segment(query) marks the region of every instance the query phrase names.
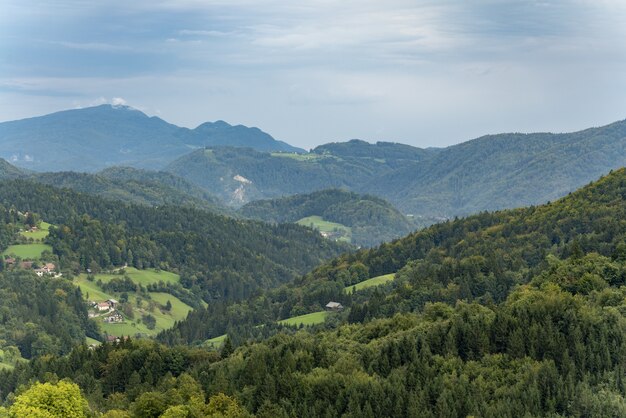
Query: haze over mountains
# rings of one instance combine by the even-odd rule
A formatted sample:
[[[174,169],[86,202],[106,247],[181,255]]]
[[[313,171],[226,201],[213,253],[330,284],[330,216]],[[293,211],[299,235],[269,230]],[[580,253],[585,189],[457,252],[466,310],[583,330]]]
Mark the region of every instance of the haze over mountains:
[[[573,133],[555,134],[547,133],[490,135],[445,148],[422,149],[402,144],[387,142],[372,144],[358,140],[320,145],[309,153],[276,140],[257,128],[230,125],[222,121],[205,123],[194,129],[181,128],[126,106],[103,106],[60,112],[45,116],[0,124],[0,156],[18,166],[38,171],[96,171],[113,166],[123,165],[144,169],[166,171],[184,179],[198,190],[216,197],[224,204],[237,207],[258,199],[268,199],[332,188],[339,188],[384,197],[406,214],[429,217],[449,217],[482,211],[536,204],[555,199],[597,178],[602,174],[626,164],[626,121]]]
[[[276,140],[257,128],[250,128],[240,125],[234,126],[222,121],[204,123],[195,129],[182,128],[166,122],[158,117],[151,117],[132,107],[117,105],[102,105],[94,107],[62,111],[39,117],[0,123],[0,156],[19,166],[39,171],[86,171],[91,172],[115,165],[127,165],[139,168],[159,169],[177,157],[199,147],[220,145],[251,146],[264,151],[279,151],[298,152],[302,150]]]

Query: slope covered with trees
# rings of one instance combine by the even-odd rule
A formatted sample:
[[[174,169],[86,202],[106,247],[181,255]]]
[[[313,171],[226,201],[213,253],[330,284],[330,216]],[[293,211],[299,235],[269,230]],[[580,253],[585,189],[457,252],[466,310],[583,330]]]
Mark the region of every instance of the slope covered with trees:
[[[348,248],[323,239],[319,234],[297,225],[269,225],[259,222],[238,220],[191,208],[164,206],[154,208],[111,201],[78,193],[65,189],[58,189],[23,180],[0,182],[0,204],[36,213],[55,225],[46,239],[59,259],[61,268],[76,273],[89,269],[95,270],[128,264],[137,268],[153,267],[180,273],[182,284],[206,300],[221,299],[243,299],[259,288],[268,288],[292,279],[328,258]]]
[[[254,201],[245,205],[240,209],[240,213],[245,216],[275,223],[296,222],[304,218],[312,216],[319,216],[325,220],[341,224],[351,228],[352,244],[369,247],[405,235],[417,226],[402,214],[388,202],[383,199],[368,195],[360,195],[355,193],[337,189],[330,189],[308,194],[296,195],[277,199]]]
[[[355,192],[371,194],[387,199],[404,213],[418,216],[448,218],[483,211],[539,204],[556,199],[596,179],[602,174],[626,165],[626,121],[621,121],[602,127],[571,133],[502,134],[486,136],[442,149],[421,149],[399,144],[383,143],[369,144],[358,140],[323,145],[304,155],[262,153],[233,149],[198,150],[175,161],[167,169],[210,191],[226,202],[237,206],[254,200],[271,198],[332,188],[344,188]],[[240,175],[247,181],[237,181]]]
[[[122,409],[140,417],[139,409],[155,411],[152,416],[159,416],[174,406],[189,416],[203,416],[192,409],[219,395],[242,416],[340,416],[353,417],[400,416],[580,416],[601,417],[626,415],[626,222],[626,170],[618,170],[594,184],[553,203],[538,207],[482,214],[437,225],[381,247],[339,257],[302,278],[299,282],[261,295],[243,304],[230,305],[228,316],[233,322],[256,318],[247,329],[275,335],[237,347],[237,338],[227,338],[219,354],[196,349],[130,341],[93,350],[78,347],[69,357],[43,357],[0,374],[0,393],[4,398],[22,382],[67,378],[77,381],[94,410]],[[292,311],[298,301],[313,311],[330,298],[344,302],[345,312],[329,315],[326,324],[307,330],[273,326],[267,320],[281,310]],[[389,284],[353,293],[333,292],[364,276],[396,271],[396,279]],[[199,402],[181,393],[183,381],[196,392]]]

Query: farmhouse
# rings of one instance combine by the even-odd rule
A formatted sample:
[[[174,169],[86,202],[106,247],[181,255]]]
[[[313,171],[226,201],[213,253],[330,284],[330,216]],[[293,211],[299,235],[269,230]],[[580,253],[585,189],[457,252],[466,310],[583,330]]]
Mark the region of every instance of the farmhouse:
[[[337,302],[330,301],[326,306],[326,310],[329,311],[337,312],[343,310],[343,305]]]
[[[110,308],[110,304],[107,302],[100,302],[95,305],[95,306],[98,311],[108,311]]]
[[[119,323],[124,321],[124,319],[122,315],[119,312],[115,311],[114,313],[104,318],[104,322],[111,323]]]

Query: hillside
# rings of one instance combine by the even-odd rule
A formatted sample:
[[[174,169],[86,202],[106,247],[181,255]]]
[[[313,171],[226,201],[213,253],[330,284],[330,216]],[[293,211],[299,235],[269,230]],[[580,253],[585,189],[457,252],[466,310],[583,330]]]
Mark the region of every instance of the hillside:
[[[404,213],[429,218],[446,218],[489,210],[518,207],[551,201],[586,184],[612,169],[616,169],[626,164],[626,120],[603,127],[563,134],[511,134],[491,135],[442,149],[420,149],[401,144],[383,143],[370,144],[356,140],[319,146],[308,154],[297,155],[276,153],[270,154],[238,149],[220,149],[198,150],[173,162],[167,169],[214,193],[228,204],[237,206],[255,200],[272,198],[330,188],[342,188],[385,198]]]
[[[227,212],[220,202],[203,190],[195,187],[186,181],[170,174],[126,168],[119,168],[115,167],[96,174],[69,172],[60,172],[33,174],[27,178],[33,181],[56,187],[72,189],[79,192],[127,202],[152,206],[165,205],[173,205],[188,206],[218,212]]]
[[[335,188],[358,189],[367,180],[398,167],[408,164],[404,161],[391,159],[385,160],[366,158],[348,158],[325,154],[312,153],[303,155],[287,153],[263,153],[249,149],[220,147],[195,151],[178,159],[169,165],[166,170],[184,178],[220,197],[226,203],[237,207],[254,200],[271,198],[300,193],[308,193],[322,189]]]
[[[351,228],[351,242],[356,245],[369,247],[405,235],[417,227],[388,202],[383,199],[368,195],[360,195],[355,193],[337,189],[331,189],[312,193],[291,196],[272,200],[263,200],[250,202],[241,208],[239,212],[246,217],[259,219],[270,222],[298,222],[306,226],[306,222],[301,222],[305,217],[318,216],[324,220],[344,225]]]
[[[0,182],[0,204],[34,212],[54,225],[46,240],[59,260],[61,268],[76,274],[87,270],[109,269],[127,264],[139,269],[156,268],[177,273],[181,276],[181,284],[206,301],[215,300],[242,300],[260,288],[269,288],[290,280],[330,257],[345,251],[348,247],[325,240],[317,233],[296,225],[269,225],[254,221],[243,221],[192,208],[173,206],[148,207],[103,199],[63,189],[58,189],[23,180]]]
[[[490,135],[447,148],[421,163],[386,174],[374,179],[364,188],[369,192],[385,196],[403,210],[422,214],[463,215],[480,211],[523,206],[554,200],[586,184],[612,169],[616,169],[626,165],[626,121],[620,121],[603,127],[565,134],[551,134],[547,133]]]
[[[204,124],[193,130],[176,126],[156,117],[149,117],[142,112],[127,106],[102,105],[93,107],[63,111],[39,117],[0,123],[0,156],[19,166],[38,171],[82,171],[91,172],[115,165],[123,165],[149,169],[158,169],[193,149],[198,147],[222,144],[251,147],[259,146],[260,150],[299,152],[300,150],[278,141],[256,128],[249,128],[241,125],[233,126],[220,122]]]
[[[149,409],[156,414],[206,412],[220,404],[235,416],[390,416],[591,416],[623,416],[626,412],[626,388],[623,383],[626,354],[626,245],[626,199],[626,170],[619,170],[564,198],[547,205],[482,214],[440,224],[412,234],[393,243],[336,258],[294,282],[230,305],[212,306],[191,312],[186,319],[158,337],[166,343],[195,342],[209,332],[218,333],[217,324],[228,324],[228,336],[212,335],[223,342],[219,353],[179,346],[125,342],[89,350],[79,347],[70,356],[42,358],[10,371],[0,371],[0,395],[5,399],[21,383],[42,375],[64,376],[78,383],[90,401],[102,408],[129,410],[134,417]],[[345,288],[382,273],[395,273],[393,279],[349,293]],[[342,302],[344,311],[321,312],[328,299]],[[298,320],[309,321],[299,330]]]

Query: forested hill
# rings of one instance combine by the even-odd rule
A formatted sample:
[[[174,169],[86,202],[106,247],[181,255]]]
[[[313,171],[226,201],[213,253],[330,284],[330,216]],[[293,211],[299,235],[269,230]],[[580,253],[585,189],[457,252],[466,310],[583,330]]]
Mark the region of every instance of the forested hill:
[[[245,216],[278,223],[289,222],[297,222],[307,217],[316,216],[323,218],[323,220],[344,225],[350,228],[351,239],[353,244],[369,247],[405,235],[417,227],[386,200],[369,195],[361,195],[343,190],[331,189],[306,194],[302,194],[271,200],[261,200],[248,203],[240,209],[240,213]]]
[[[626,165],[626,120],[602,127],[571,133],[503,134],[486,136],[442,149],[420,149],[406,145],[380,142],[372,145],[359,140],[321,145],[308,154],[264,153],[235,148],[198,150],[173,162],[167,169],[208,190],[229,204],[238,206],[254,200],[272,198],[333,188],[344,188],[354,192],[370,194],[385,198],[404,213],[419,216],[449,218],[483,211],[539,204],[556,199],[596,179],[602,174]]]
[[[525,206],[554,200],[590,182],[612,169],[616,169],[626,165],[626,121],[620,121],[609,125],[571,133],[555,134],[547,133],[490,135],[449,147],[411,167],[406,167],[374,178],[363,188],[368,192],[384,196],[401,209],[416,213],[446,215],[465,215],[482,211]]]
[[[52,228],[47,239],[60,259],[61,268],[76,272],[95,267],[104,268],[126,264],[140,268],[155,267],[180,273],[182,283],[207,301],[214,299],[228,300],[245,298],[259,288],[268,288],[292,279],[317,265],[323,260],[347,250],[347,247],[325,240],[317,233],[293,224],[271,226],[260,222],[238,220],[196,209],[168,206],[154,208],[117,202],[78,193],[65,189],[58,189],[23,180],[0,181],[0,204],[23,211],[32,211],[58,227]]]
[[[167,205],[187,206],[216,212],[225,213],[230,212],[218,199],[207,192],[183,179],[169,173],[149,171],[122,167],[115,167],[96,174],[69,172],[56,172],[32,174],[25,178],[36,182],[62,188],[68,188],[79,192],[132,203],[152,206]]]
[[[333,259],[295,284],[264,292],[241,303],[216,311],[212,305],[195,312],[161,339],[170,343],[196,336],[217,320],[230,322],[232,332],[218,355],[182,347],[167,347],[148,343],[126,342],[93,350],[79,348],[67,357],[45,357],[0,374],[0,394],[4,399],[21,384],[36,379],[55,382],[59,377],[76,381],[95,411],[124,410],[139,418],[148,409],[155,416],[209,416],[219,406],[233,416],[286,417],[292,416],[397,417],[510,417],[527,416],[622,417],[626,413],[626,172],[623,168],[574,193],[549,205],[481,214],[436,225],[390,244]],[[310,329],[280,328],[274,320],[322,309],[329,299],[344,303],[345,311],[326,314],[326,322]],[[395,272],[395,279],[385,285],[354,291],[352,285],[373,275]],[[245,340],[246,334],[265,338],[236,347],[232,345]],[[19,401],[9,408],[19,410]]]
[[[139,168],[160,169],[176,158],[198,147],[217,145],[245,146],[267,151],[304,152],[276,139],[257,128],[251,128],[240,125],[232,126],[222,121],[205,123],[194,129],[181,128],[156,117],[150,117],[138,110],[127,106],[100,105],[93,107],[68,110],[33,118],[0,123],[0,157],[9,159],[19,166],[38,171],[84,171],[91,172],[115,165],[128,165]]]

